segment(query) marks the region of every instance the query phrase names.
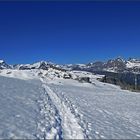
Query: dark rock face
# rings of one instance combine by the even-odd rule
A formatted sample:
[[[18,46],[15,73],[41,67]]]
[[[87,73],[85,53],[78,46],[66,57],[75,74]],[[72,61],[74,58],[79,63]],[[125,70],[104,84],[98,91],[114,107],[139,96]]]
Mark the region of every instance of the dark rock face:
[[[72,77],[70,74],[66,75],[65,73],[63,77],[65,79],[71,79]]]
[[[110,83],[112,84],[119,85],[122,89],[135,90],[140,90],[140,74],[136,74],[136,75],[133,73],[128,73],[130,72],[126,73],[120,73],[104,72],[96,72],[99,74],[104,74],[105,76],[101,79],[99,80],[102,82]],[[137,82],[138,83],[135,83],[135,79]],[[137,84],[136,86],[134,85]]]
[[[91,82],[89,77],[79,77],[76,79],[74,80],[78,80],[80,82],[84,83],[84,82],[88,83],[92,83]]]
[[[87,64],[87,67],[88,69],[97,70],[101,71],[104,67],[104,63],[99,61],[98,62],[92,63]]]
[[[104,64],[104,67],[107,69],[112,68],[116,71],[122,71],[126,69],[126,62],[123,60],[119,58],[118,58],[114,60],[109,60],[108,62]]]
[[[132,68],[128,68],[127,71],[129,72],[133,72],[140,73],[140,68],[138,67],[134,67]]]
[[[22,66],[18,69],[21,70],[29,70],[32,69],[26,66]]]
[[[39,69],[48,70],[49,66],[49,65],[44,62],[42,62],[39,67]]]
[[[60,67],[58,67],[54,65],[50,65],[50,68],[54,68],[53,69],[65,72],[68,71]]]

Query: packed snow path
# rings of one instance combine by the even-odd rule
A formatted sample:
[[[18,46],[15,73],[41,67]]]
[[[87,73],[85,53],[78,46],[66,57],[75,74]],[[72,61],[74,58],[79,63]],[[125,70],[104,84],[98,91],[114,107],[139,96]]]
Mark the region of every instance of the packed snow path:
[[[57,110],[57,114],[56,112],[55,116],[59,116],[58,117],[60,121],[58,122],[60,123],[59,126],[61,126],[61,134],[59,129],[59,132],[55,127],[57,134],[58,132],[58,136],[53,138],[57,138],[72,139],[84,139],[89,137],[85,134],[84,133],[84,128],[81,127],[78,123],[78,118],[73,114],[72,113],[70,108],[65,105],[65,101],[60,99],[55,92],[52,91],[50,87],[49,87],[45,81],[46,80],[41,79],[43,83],[43,85],[42,85],[51,101],[54,106],[55,110]],[[48,136],[45,138],[49,138]],[[61,135],[61,136],[59,135],[60,133]],[[45,112],[45,109],[44,110]]]
[[[39,100],[37,102],[39,107],[40,113],[40,114],[37,120],[37,133],[36,135],[37,139],[62,139],[62,134],[61,119],[60,117],[57,109],[53,103],[49,95],[43,87],[44,92],[42,92],[42,94],[40,96]]]

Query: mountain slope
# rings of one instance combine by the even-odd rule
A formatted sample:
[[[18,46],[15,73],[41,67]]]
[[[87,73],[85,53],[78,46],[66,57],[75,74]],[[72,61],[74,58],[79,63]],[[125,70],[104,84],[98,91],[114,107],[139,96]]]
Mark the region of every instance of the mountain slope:
[[[19,139],[17,138],[24,139],[80,139],[116,139],[114,138],[123,139],[139,139],[140,137],[139,133],[140,129],[139,125],[140,123],[140,101],[140,94],[138,93],[121,90],[120,88],[114,85],[99,82],[99,81],[95,79],[103,77],[99,75],[93,75],[92,73],[79,71],[74,71],[71,73],[77,77],[85,77],[89,76],[91,80],[91,83],[81,82],[71,79],[58,78],[57,75],[53,75],[54,71],[38,70],[9,70],[13,76],[13,78],[5,78],[11,74],[5,74],[4,77],[0,76],[0,138],[5,139]],[[42,72],[42,74],[38,73]]]

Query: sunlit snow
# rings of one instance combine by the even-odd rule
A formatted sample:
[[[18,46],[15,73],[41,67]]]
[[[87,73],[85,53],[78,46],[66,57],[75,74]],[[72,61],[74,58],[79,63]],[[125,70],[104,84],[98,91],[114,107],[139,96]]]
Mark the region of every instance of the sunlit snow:
[[[51,69],[47,71],[39,70],[1,70],[0,74],[0,137],[2,139],[17,138],[36,139],[116,139],[114,138],[123,139],[140,139],[140,94],[138,93],[122,90],[117,86],[100,82],[95,79],[102,77],[101,75],[94,75],[90,73],[86,72],[75,71],[69,72],[73,77],[88,76],[91,78],[92,83],[82,83],[72,79],[66,79],[62,78],[65,72],[59,72],[59,79],[56,74],[57,70]]]

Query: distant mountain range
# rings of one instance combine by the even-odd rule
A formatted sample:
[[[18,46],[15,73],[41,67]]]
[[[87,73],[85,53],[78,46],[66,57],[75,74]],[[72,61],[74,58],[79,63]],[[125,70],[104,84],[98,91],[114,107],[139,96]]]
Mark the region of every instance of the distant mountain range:
[[[59,65],[49,62],[45,61],[41,61],[36,63],[30,64],[22,64],[10,65],[5,62],[6,61],[0,60],[0,69],[14,69],[25,70],[36,69],[40,69],[47,70],[48,68],[52,68],[62,70],[74,70],[87,71],[92,72],[103,71],[119,73],[129,72],[133,72],[140,73],[140,60],[131,58],[127,60],[125,60],[119,57],[119,58],[109,60],[106,62],[98,61],[86,64],[73,64]]]
[[[136,59],[133,59],[131,58],[127,60],[125,60],[121,58],[115,58],[117,59],[113,59],[106,61],[108,62],[97,61],[92,63],[84,64],[78,64],[64,65],[65,70],[66,69],[73,70],[82,70],[91,72],[104,71],[120,73],[120,72],[124,73],[122,72],[135,72],[140,73],[140,60]]]

